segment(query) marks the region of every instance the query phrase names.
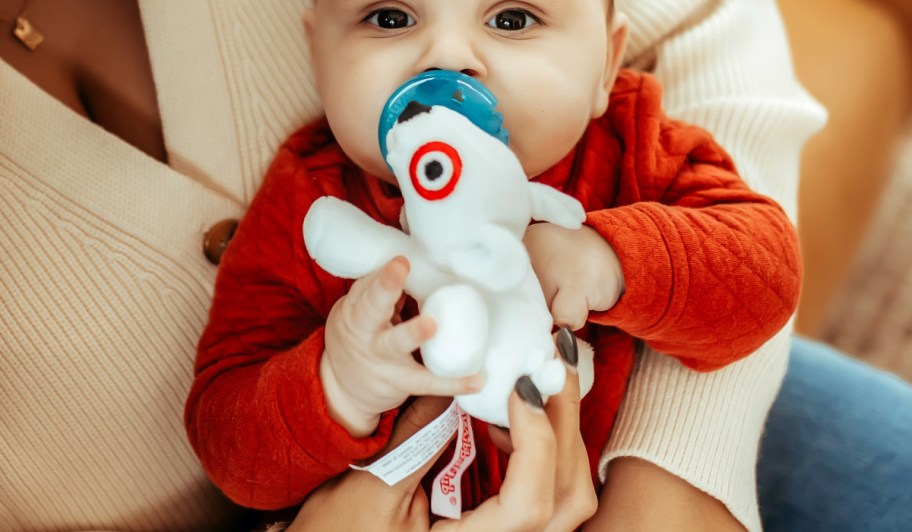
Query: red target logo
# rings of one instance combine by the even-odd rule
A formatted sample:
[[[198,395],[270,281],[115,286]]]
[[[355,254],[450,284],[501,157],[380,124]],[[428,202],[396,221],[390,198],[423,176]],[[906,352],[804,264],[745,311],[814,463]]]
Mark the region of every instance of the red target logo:
[[[456,149],[446,143],[435,141],[421,146],[412,157],[409,168],[409,172],[412,184],[417,193],[423,198],[429,201],[441,200],[449,196],[455,188],[461,175],[462,167],[462,162]]]

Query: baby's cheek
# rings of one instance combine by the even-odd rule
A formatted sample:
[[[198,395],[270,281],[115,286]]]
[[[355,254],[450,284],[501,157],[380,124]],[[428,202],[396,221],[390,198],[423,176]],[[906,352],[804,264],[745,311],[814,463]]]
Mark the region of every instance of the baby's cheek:
[[[549,131],[549,128],[543,127],[539,131],[524,138],[511,143],[512,148],[519,158],[525,172],[530,179],[543,173],[555,165],[566,156],[578,141],[581,135],[574,132],[569,134],[563,134],[559,132]]]
[[[539,108],[516,121],[517,125],[510,129],[511,137],[511,147],[519,158],[527,175],[535,176],[544,172],[556,164],[568,154],[580,140],[590,121],[590,108],[578,104],[579,102],[566,102],[562,104],[555,102],[547,105],[542,104]]]
[[[334,136],[339,145],[348,157],[360,168],[370,174],[382,177],[391,175],[382,158],[379,148],[379,143],[377,139],[376,127],[367,127],[367,121],[357,119],[356,115],[342,114],[342,116],[333,113],[330,108],[326,108],[327,117]]]

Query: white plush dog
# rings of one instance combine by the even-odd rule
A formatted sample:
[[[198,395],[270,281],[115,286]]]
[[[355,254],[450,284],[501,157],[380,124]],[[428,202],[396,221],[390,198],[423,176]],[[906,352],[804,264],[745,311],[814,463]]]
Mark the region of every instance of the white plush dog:
[[[387,134],[388,163],[396,177],[404,200],[403,231],[378,223],[351,204],[332,197],[322,197],[313,204],[304,221],[304,238],[309,253],[322,268],[339,277],[359,278],[379,268],[396,256],[405,256],[412,266],[404,289],[418,301],[421,313],[435,318],[438,333],[421,347],[423,362],[435,374],[454,378],[483,371],[486,383],[479,393],[457,397],[458,404],[469,414],[493,424],[508,426],[507,401],[518,377],[528,374],[544,396],[556,394],[563,388],[566,370],[554,354],[552,319],[521,238],[532,218],[570,228],[579,228],[586,215],[579,201],[549,186],[529,182],[517,158],[504,143],[482,131],[461,114],[442,106],[428,107],[412,101]]]

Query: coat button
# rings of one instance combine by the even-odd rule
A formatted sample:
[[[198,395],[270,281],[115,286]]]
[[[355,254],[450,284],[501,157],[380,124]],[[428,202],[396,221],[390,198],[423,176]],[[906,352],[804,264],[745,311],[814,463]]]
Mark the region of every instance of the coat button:
[[[234,219],[226,219],[215,224],[204,234],[203,245],[203,252],[208,261],[214,265],[218,265],[232,238],[238,226],[238,221]]]

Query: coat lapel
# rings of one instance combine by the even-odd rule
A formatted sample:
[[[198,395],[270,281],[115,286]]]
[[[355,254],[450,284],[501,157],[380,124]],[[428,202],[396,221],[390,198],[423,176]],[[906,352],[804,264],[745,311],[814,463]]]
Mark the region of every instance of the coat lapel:
[[[314,93],[301,18],[308,0],[223,0],[172,2],[141,0],[140,7],[155,80],[170,166],[175,169],[246,204],[251,200],[271,159],[282,141],[295,130],[320,113],[319,103]]]

